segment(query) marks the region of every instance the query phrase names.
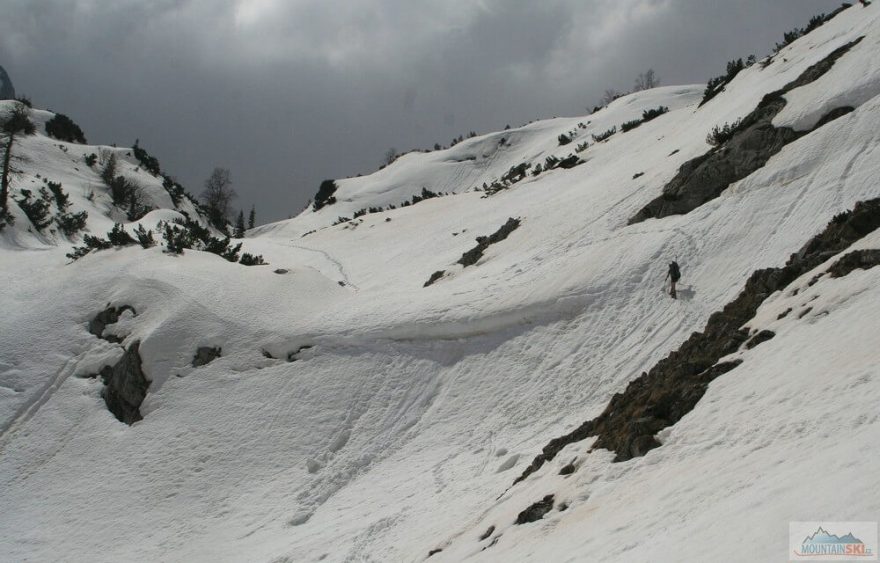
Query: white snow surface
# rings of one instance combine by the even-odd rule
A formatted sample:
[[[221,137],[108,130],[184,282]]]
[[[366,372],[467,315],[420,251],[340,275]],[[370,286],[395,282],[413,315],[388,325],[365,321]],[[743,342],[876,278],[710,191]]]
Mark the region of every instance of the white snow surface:
[[[594,115],[548,120],[463,141],[451,149],[406,155],[376,174],[340,181],[336,204],[248,232],[243,251],[264,255],[270,266],[246,267],[195,250],[176,257],[138,246],[95,252],[71,264],[64,256],[77,241],[28,231],[23,213],[0,237],[0,561],[422,561],[435,548],[431,561],[785,561],[789,520],[880,520],[880,413],[880,267],[807,283],[834,258],[766,301],[748,327],[775,331],[775,339],[737,354],[743,364],[713,382],[695,410],[658,436],[664,445],[626,463],[613,463],[610,451],[588,452],[592,440],[574,443],[518,486],[510,485],[547,442],[602,412],[611,396],[678,346],[736,295],[756,268],[781,265],[836,214],[880,193],[880,65],[880,5],[851,8],[784,50],[766,69],[753,65],[699,110],[702,86],[664,87],[623,97]],[[659,193],[681,164],[707,151],[706,132],[751,112],[763,95],[783,86],[833,50],[864,34],[865,39],[818,81],[790,92],[776,123],[806,128],[840,104],[856,110],[787,145],[766,166],[688,214],[626,226],[629,218]],[[90,232],[101,234],[123,219],[82,157],[99,148],[50,140],[40,132],[50,114],[34,110],[39,132],[20,145],[30,159],[12,189],[38,189],[44,178],[62,183],[76,210],[88,210]],[[122,346],[96,338],[85,327],[107,305],[135,307],[107,332],[138,342],[150,386],[139,422],[127,427],[106,410],[96,373],[122,356]],[[585,165],[534,175],[491,197],[473,189],[498,178],[514,165],[568,155],[586,140]],[[110,148],[147,187],[157,209],[141,221],[147,228],[178,215],[160,184],[122,150]],[[513,216],[523,223],[472,267],[455,266],[460,255]],[[451,194],[331,227],[337,217],[405,201],[424,188]],[[594,144],[591,136],[663,104],[671,111],[633,130]],[[557,506],[539,522],[514,526],[517,513],[549,493]],[[666,263],[675,258],[683,268],[678,301],[663,294]],[[198,346],[221,346],[223,356],[200,368],[190,366]],[[880,248],[877,232],[853,248]],[[431,287],[421,287],[437,269],[448,273]],[[559,147],[557,136],[575,130],[573,143]],[[557,475],[573,459],[579,469],[571,476]]]

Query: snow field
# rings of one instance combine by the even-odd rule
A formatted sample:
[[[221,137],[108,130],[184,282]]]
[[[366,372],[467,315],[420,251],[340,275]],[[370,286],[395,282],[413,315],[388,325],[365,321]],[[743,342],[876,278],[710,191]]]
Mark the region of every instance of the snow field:
[[[171,258],[157,248],[102,251],[66,266],[68,244],[13,231],[0,251],[0,284],[6,319],[0,340],[0,503],[0,555],[9,560],[134,561],[421,561],[430,549],[443,548],[432,560],[580,561],[779,560],[786,547],[789,519],[876,520],[877,461],[868,453],[880,434],[872,399],[877,393],[877,269],[820,281],[807,291],[770,297],[750,326],[775,330],[777,337],[741,355],[745,363],[714,382],[695,410],[660,436],[664,446],[630,462],[613,464],[609,452],[587,453],[590,441],[571,445],[522,485],[507,487],[548,441],[601,412],[611,395],[675,348],[736,294],[755,268],[780,265],[835,214],[876,195],[879,90],[871,61],[878,32],[876,9],[855,7],[784,50],[767,69],[748,68],[714,100],[697,111],[702,86],[668,87],[627,96],[592,116],[550,120],[465,141],[447,151],[407,155],[375,175],[340,181],[337,204],[250,232],[243,250],[264,255],[271,266],[246,268],[198,251]],[[792,92],[780,120],[799,124],[836,100],[858,101],[856,110],[787,146],[761,169],[689,215],[625,226],[630,216],[658,194],[682,163],[705,152],[707,130],[750,112],[763,95],[793,80],[807,67],[861,34],[867,39],[838,62],[858,93],[851,96],[819,81]],[[87,334],[85,324],[108,304],[133,306],[138,313],[111,329],[140,342],[145,373],[152,380],[139,423],[127,428],[102,404],[100,380],[83,378],[121,355],[121,348]],[[84,199],[94,172],[71,170],[63,152],[39,135],[26,143],[38,156],[22,186],[40,174],[63,183],[75,205],[89,210],[91,232],[102,233],[113,225],[99,198]],[[517,163],[565,155],[587,138],[586,164],[530,177],[489,199],[467,189],[498,177]],[[452,266],[477,237],[494,232],[509,217],[521,217],[523,225],[471,267]],[[424,188],[458,193],[332,227],[330,222],[361,208],[401,202]],[[514,527],[517,513],[549,493],[570,506],[535,523]],[[593,146],[591,136],[662,104],[671,113]],[[662,293],[666,263],[674,258],[682,265],[681,299],[673,302]],[[199,369],[189,366],[197,346],[222,346],[222,357]],[[812,313],[775,320],[781,309],[804,306],[817,294]],[[590,121],[570,145],[558,147],[557,136]],[[427,289],[421,284],[438,268],[451,274]],[[564,478],[558,470],[576,457],[577,472]],[[477,538],[492,524],[497,531],[481,543]],[[160,209],[149,222],[176,213]],[[876,247],[876,236],[858,244]]]

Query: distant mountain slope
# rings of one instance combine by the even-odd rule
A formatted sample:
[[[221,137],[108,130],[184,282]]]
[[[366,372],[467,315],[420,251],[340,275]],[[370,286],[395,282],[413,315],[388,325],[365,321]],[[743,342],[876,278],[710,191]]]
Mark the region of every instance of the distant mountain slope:
[[[188,217],[204,222],[196,202],[181,186],[151,163],[152,172],[137,157],[152,158],[141,148],[90,145],[57,138],[50,135],[51,124],[58,121],[58,114],[44,110],[25,108],[29,121],[34,124],[35,134],[18,134],[13,145],[9,193],[7,203],[13,223],[0,232],[0,244],[8,248],[37,248],[49,245],[69,249],[71,245],[81,243],[83,234],[104,235],[116,223],[125,224],[132,230],[140,225],[154,230],[158,222]],[[85,223],[73,232],[65,233],[57,221],[63,211],[52,190],[59,190],[66,201],[66,209],[69,214],[86,213]],[[125,186],[137,193],[138,209],[133,211],[129,198],[122,200],[105,177],[108,164],[112,159],[115,164],[112,177],[124,179]],[[46,226],[34,224],[34,219],[27,214],[24,202],[32,202],[47,201]],[[13,101],[0,101],[0,119],[6,119],[16,106],[25,107]]]
[[[7,99],[16,99],[15,90],[11,79],[5,69],[0,65],[0,100]]]
[[[425,190],[441,195],[481,191],[496,182],[503,183],[506,175],[523,185],[529,185],[539,180],[536,173],[539,164],[544,170],[548,157],[561,161],[571,156],[588,159],[598,148],[588,152],[584,145],[596,145],[593,135],[599,135],[626,122],[641,118],[645,111],[664,107],[674,112],[693,105],[704,87],[695,85],[664,87],[638,93],[616,101],[608,107],[590,116],[537,121],[525,126],[465,139],[451,148],[422,153],[417,151],[402,155],[392,164],[373,174],[366,176],[336,180],[335,203],[324,206],[319,210],[307,209],[293,222],[284,221],[264,227],[256,233],[299,229],[303,232],[327,226],[342,217],[353,218],[358,211],[405,205]],[[521,178],[511,170],[522,165],[528,166]],[[561,144],[559,136],[567,136],[567,143]],[[664,120],[675,119],[670,116],[663,116]]]

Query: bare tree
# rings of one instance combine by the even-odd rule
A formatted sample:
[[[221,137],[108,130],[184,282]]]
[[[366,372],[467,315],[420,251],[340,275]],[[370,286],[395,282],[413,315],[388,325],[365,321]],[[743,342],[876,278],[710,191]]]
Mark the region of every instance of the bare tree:
[[[225,231],[227,223],[232,211],[231,202],[238,196],[232,187],[230,171],[225,168],[215,167],[210,176],[205,182],[204,189],[199,196],[208,214],[208,218],[216,228]]]
[[[29,109],[24,103],[14,103],[13,109],[0,125],[0,148],[3,152],[2,176],[0,176],[0,229],[8,222],[11,222],[11,216],[8,212],[8,196],[11,179],[18,171],[14,165],[14,161],[21,161],[21,158],[13,156],[14,143],[19,136],[33,134],[36,130],[34,125],[29,118]]]
[[[386,166],[391,164],[396,160],[398,156],[398,152],[396,148],[392,147],[386,151],[384,158],[384,161],[383,161]]]
[[[606,106],[624,94],[614,89],[606,89],[606,90],[601,101],[601,106]]]
[[[642,91],[658,87],[661,84],[653,69],[649,69],[638,75],[634,84],[634,91]]]
[[[97,159],[98,164],[104,167],[110,156],[115,153],[109,149],[102,148],[98,150]]]

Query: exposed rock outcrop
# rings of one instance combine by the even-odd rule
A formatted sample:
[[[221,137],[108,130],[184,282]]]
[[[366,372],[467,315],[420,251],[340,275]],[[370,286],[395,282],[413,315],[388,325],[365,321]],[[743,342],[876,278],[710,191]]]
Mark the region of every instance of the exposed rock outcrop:
[[[117,343],[121,342],[123,339],[115,335],[104,335],[104,330],[108,325],[117,323],[121,315],[126,311],[131,311],[135,316],[137,313],[133,307],[127,305],[123,305],[119,307],[108,307],[103,311],[94,317],[88,324],[88,331],[92,334],[100,338]]]
[[[597,437],[592,449],[603,448],[616,452],[615,461],[624,461],[642,455],[661,444],[654,437],[658,431],[675,423],[696,406],[712,380],[735,368],[741,360],[717,363],[723,356],[736,352],[749,336],[741,327],[753,318],[758,308],[769,295],[786,287],[797,278],[844,250],[856,241],[880,227],[880,198],[857,203],[853,210],[835,216],[822,232],[811,239],[781,267],[757,270],[751,275],[739,296],[724,307],[711,315],[703,331],[694,333],[681,346],[659,362],[649,371],[630,382],[624,392],[615,394],[601,415],[585,422],[571,433],[552,440],[513,483],[521,481],[557,455],[565,446],[593,436]],[[845,261],[862,263],[861,256]],[[763,334],[762,341],[768,340],[769,334]]]
[[[796,79],[777,91],[765,95],[757,107],[736,126],[730,139],[707,153],[683,164],[674,178],[663,188],[662,195],[649,203],[630,219],[629,224],[638,223],[647,219],[687,213],[709,201],[716,198],[733,183],[745,178],[763,166],[786,145],[811,132],[773,126],[772,121],[786,105],[784,94],[796,88],[813,82],[830,70],[835,62],[863,39],[862,37],[835,50],[822,60],[808,68]],[[821,119],[812,131],[854,110],[849,106],[834,109]]]
[[[575,462],[571,462],[566,465],[560,470],[559,475],[563,476],[572,474],[576,471],[576,467],[574,463]]]
[[[428,287],[437,281],[445,275],[445,270],[438,270],[432,274],[428,280],[424,283],[423,287]]]
[[[471,249],[463,253],[457,263],[465,267],[471,266],[477,263],[482,257],[484,253],[489,246],[504,240],[515,230],[521,225],[521,218],[509,218],[505,224],[489,236],[478,236],[476,239],[477,245]],[[438,270],[433,273],[423,285],[423,287],[428,287],[445,276],[446,270]],[[459,233],[453,233],[454,236]]]
[[[746,349],[750,350],[763,343],[775,337],[775,332],[768,330],[761,330],[747,341],[745,345]]]
[[[287,358],[287,362],[294,362],[300,360],[300,355],[301,353],[314,347],[314,345],[303,345],[293,351],[288,353]]]
[[[880,249],[865,249],[854,251],[846,254],[831,266],[828,270],[832,278],[837,278],[845,276],[855,270],[860,269],[869,269],[880,265]]]
[[[108,408],[118,420],[129,425],[143,418],[139,409],[145,397],[150,383],[143,374],[139,352],[139,342],[134,342],[126,351],[120,360],[113,366],[108,366],[102,369],[100,373],[102,380],[106,386],[102,394]]]
[[[536,521],[542,519],[553,508],[554,502],[554,495],[547,495],[541,500],[534,503],[518,514],[515,524],[519,525]]]
[[[488,247],[505,239],[515,230],[520,226],[521,222],[520,218],[509,218],[507,222],[503,225],[495,232],[488,236],[480,236],[476,238],[477,246],[466,252],[462,256],[457,262],[465,267],[473,265],[482,258],[483,254]]]
[[[203,366],[208,364],[217,358],[221,357],[221,347],[210,347],[204,346],[198,348],[196,353],[192,361],[192,367],[198,367]]]

